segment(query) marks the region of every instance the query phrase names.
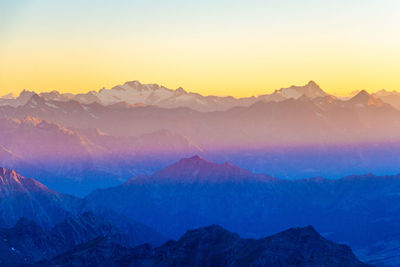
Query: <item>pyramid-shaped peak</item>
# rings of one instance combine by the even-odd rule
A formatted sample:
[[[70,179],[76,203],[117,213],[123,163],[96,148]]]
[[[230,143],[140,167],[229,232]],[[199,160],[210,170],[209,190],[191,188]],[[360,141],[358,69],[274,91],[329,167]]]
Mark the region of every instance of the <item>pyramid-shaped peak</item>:
[[[366,90],[362,90],[355,96],[370,96],[370,95]]]
[[[303,86],[299,86],[293,85],[288,88],[282,88],[278,90],[276,90],[273,94],[273,96],[277,97],[278,96],[285,98],[283,99],[288,99],[292,98],[294,99],[298,99],[303,96],[307,98],[313,99],[319,97],[327,96],[328,94],[323,91],[319,86],[317,83],[312,80],[307,83],[307,84]]]
[[[149,177],[146,181],[153,181],[169,183],[169,182],[188,183],[211,183],[234,182],[253,180],[269,180],[272,178],[262,175],[256,175],[249,171],[229,163],[221,164],[211,162],[197,155],[189,158],[184,158],[173,164],[168,166]]]
[[[26,178],[22,176],[15,171],[11,169],[0,168],[0,195],[5,192],[11,194],[17,192],[26,192],[49,191],[49,189],[45,186],[39,182],[35,180],[30,178]]]
[[[316,81],[311,80],[307,83],[307,86],[318,87],[320,86],[315,82]]]
[[[180,87],[176,89],[175,92],[181,94],[183,94],[188,93],[181,87]]]
[[[349,100],[348,101],[349,103],[358,105],[359,106],[383,106],[384,104],[384,102],[380,99],[368,93],[367,91],[363,90]]]

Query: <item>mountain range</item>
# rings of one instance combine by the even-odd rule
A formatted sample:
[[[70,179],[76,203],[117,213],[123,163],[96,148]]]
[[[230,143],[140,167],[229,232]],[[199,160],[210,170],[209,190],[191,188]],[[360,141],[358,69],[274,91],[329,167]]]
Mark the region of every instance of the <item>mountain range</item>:
[[[0,230],[0,256],[4,262],[5,258],[11,264],[22,263],[26,258],[38,260],[45,256],[55,255],[98,236],[108,236],[124,245],[134,246],[147,242],[154,244],[159,244],[166,239],[154,230],[142,224],[111,211],[97,208],[95,213],[86,207],[85,200],[68,195],[63,194],[48,188],[34,179],[25,178],[12,170],[0,168],[0,227],[4,230]],[[7,257],[11,250],[12,256]]]
[[[37,93],[24,91],[17,97],[9,95],[0,99],[0,167],[0,197],[0,256],[12,253],[6,262],[10,265],[40,262],[45,265],[90,263],[119,264],[115,260],[138,265],[160,266],[160,258],[170,265],[187,263],[203,265],[215,259],[212,251],[220,251],[219,240],[227,235],[237,245],[215,256],[227,265],[245,261],[275,265],[262,256],[273,248],[258,239],[295,226],[300,237],[304,231],[317,247],[333,248],[314,241],[321,240],[308,225],[312,225],[324,238],[349,245],[361,260],[373,264],[399,265],[400,191],[400,163],[400,112],[395,92],[380,91],[374,94],[361,91],[346,99],[327,94],[312,80],[307,85],[282,88],[271,94],[247,98],[203,96],[180,89],[172,90],[156,85],[145,85],[135,82],[86,94]],[[344,260],[357,263],[348,250],[335,248],[332,256],[326,255],[326,260],[336,266]],[[311,259],[309,252],[295,249],[299,265],[316,265],[320,258]],[[166,243],[160,247],[134,246],[147,242],[158,246],[168,238],[178,239],[182,236],[186,239]],[[195,228],[210,239],[204,240],[184,233]],[[277,261],[278,265],[289,264],[282,254]],[[206,227],[215,224],[239,234],[241,238],[216,226]],[[211,252],[203,247],[212,245],[216,243]]]
[[[112,209],[147,225],[168,236],[179,237],[188,229],[206,226],[215,223],[248,238],[259,238],[290,227],[312,225],[326,237],[336,242],[348,244],[355,249],[356,254],[362,259],[374,260],[395,265],[399,263],[398,252],[398,233],[400,218],[399,203],[400,175],[380,177],[371,174],[362,176],[351,176],[336,180],[330,180],[322,178],[312,178],[296,180],[283,180],[264,175],[254,174],[228,163],[216,164],[196,156],[191,158],[184,159],[148,177],[139,176],[118,187],[96,190],[86,198],[87,202]]]
[[[28,116],[21,119],[0,118],[0,160],[1,166],[16,169],[25,175],[40,177],[40,181],[53,188],[67,192],[77,194],[87,193],[96,188],[116,185],[140,173],[149,173],[150,167],[159,169],[159,164],[163,162],[162,158],[167,156],[174,157],[182,157],[203,151],[186,137],[167,130],[162,130],[134,137],[122,137],[108,136],[95,129],[87,129],[67,128],[55,123]],[[158,164],[153,161],[159,160]]]
[[[61,194],[48,188],[35,180],[23,177],[14,171],[8,169],[0,168],[0,226],[13,226],[21,217],[25,217],[45,227],[49,227],[75,213],[82,204],[80,200],[72,196]]]
[[[347,246],[336,244],[325,239],[316,232],[311,226],[302,228],[293,228],[266,238],[256,240],[242,239],[236,234],[214,225],[207,227],[188,231],[177,241],[170,241],[159,247],[153,248],[147,245],[143,245],[132,249],[128,249],[117,245],[104,238],[98,238],[56,257],[49,261],[43,261],[38,265],[43,266],[142,266],[150,267],[161,266],[165,267],[174,266],[178,267],[189,266],[197,267],[206,266],[310,266],[368,266],[359,261]]]
[[[267,94],[256,97],[241,98],[210,96],[205,96],[195,93],[188,92],[181,88],[174,90],[155,84],[142,84],[137,81],[130,81],[122,85],[118,85],[110,89],[102,89],[98,91],[91,91],[86,94],[59,93],[58,91],[45,92],[38,94],[46,100],[61,101],[65,101],[73,100],[83,104],[98,103],[104,105],[110,105],[125,102],[132,105],[147,105],[156,106],[164,108],[170,108],[185,107],[200,111],[205,111],[205,112],[226,110],[236,106],[248,106],[260,100],[269,101],[280,101],[291,98],[299,98],[303,95],[310,98],[320,97],[328,95],[312,80],[305,86],[293,86],[276,90],[271,94]],[[28,102],[29,98],[36,93],[24,90],[18,97],[9,94],[0,98],[0,105],[8,105],[16,107],[24,105]]]
[[[356,258],[349,247],[333,243],[320,236],[311,226],[303,228],[293,228],[269,237],[257,240],[251,239],[244,239],[216,225],[188,231],[177,241],[169,241],[160,246],[153,248],[151,244],[159,245],[165,238],[152,229],[107,209],[103,209],[96,204],[90,203],[86,204],[87,200],[67,196],[49,189],[32,179],[25,178],[10,170],[2,169],[0,188],[1,192],[2,216],[13,219],[5,222],[0,229],[0,265],[5,266],[250,266],[264,266],[268,265],[281,266],[295,265],[302,266],[319,266],[324,263],[330,266],[367,266]],[[248,173],[228,164],[220,166],[214,166],[223,180],[219,181],[226,184],[225,175],[238,174],[233,183],[246,182]],[[194,160],[196,165],[191,168],[203,168],[208,166],[197,166],[203,160],[197,157],[191,159],[184,159],[177,164],[191,164],[190,160]],[[35,214],[23,207],[34,207]],[[256,181],[264,181],[265,177],[257,177]],[[97,207],[89,211],[87,206]],[[73,201],[81,205],[70,205]],[[173,170],[167,168],[167,173]],[[178,166],[172,165],[172,169]],[[59,211],[52,207],[58,207]],[[19,213],[15,214],[16,209]],[[64,213],[68,210],[69,214]]]
[[[6,101],[18,101],[19,105],[0,105],[0,165],[15,169],[27,177],[38,177],[46,185],[63,192],[83,196],[94,189],[118,185],[139,174],[149,175],[183,157],[198,154],[217,161],[230,161],[247,169],[289,179],[322,175],[331,178],[337,178],[349,174],[373,173],[388,174],[400,172],[398,161],[400,139],[400,111],[379,98],[364,91],[358,92],[350,99],[344,100],[327,94],[313,81],[304,86],[293,86],[281,89],[268,96],[261,96],[252,103],[212,112],[202,112],[183,106],[171,108],[123,102],[105,105],[97,102],[80,102],[69,97],[60,98],[56,93],[39,95],[25,91],[15,99],[7,97]],[[131,86],[103,91],[152,91],[151,86],[146,89],[138,83]]]
[[[138,81],[130,81],[120,85],[115,86],[110,89],[102,89],[98,91],[91,91],[87,93],[71,94],[73,93],[61,93],[55,90],[50,92],[44,92],[37,94],[49,101],[56,101],[67,102],[71,100],[84,104],[98,103],[106,106],[123,102],[133,105],[147,105],[165,108],[172,108],[185,107],[204,112],[221,111],[227,110],[234,107],[244,106],[249,106],[259,101],[272,102],[278,102],[290,99],[298,99],[304,97],[313,99],[314,98],[329,96],[339,99],[346,100],[360,92],[361,91],[354,91],[347,97],[334,96],[327,93],[322,90],[317,83],[311,80],[305,86],[292,86],[275,90],[273,93],[249,97],[237,98],[230,96],[223,97],[215,96],[204,96],[200,94],[186,91],[180,87],[175,90],[164,87],[157,84],[143,84]],[[11,106],[16,107],[25,105],[36,92],[23,90],[19,95],[9,94],[0,97],[0,106]],[[396,108],[400,109],[400,93],[396,91],[387,91],[383,89],[371,95],[391,105]]]
[[[264,100],[260,100],[248,106],[242,107],[234,107],[225,111],[207,112],[200,112],[186,107],[172,108],[163,108],[155,106],[132,105],[122,102],[105,106],[95,102],[91,104],[83,104],[73,100],[65,101],[50,100],[35,94],[23,105],[18,107],[6,106],[0,106],[1,117],[22,119],[28,116],[54,122],[68,128],[97,129],[107,135],[120,136],[137,136],[167,129],[188,138],[202,149],[211,150],[235,148],[246,148],[282,145],[326,144],[398,141],[400,130],[399,110],[362,90],[351,99],[344,101],[328,95],[311,97],[303,96],[296,99],[292,98],[277,102]],[[308,88],[309,84],[304,87],[295,87],[297,92]]]

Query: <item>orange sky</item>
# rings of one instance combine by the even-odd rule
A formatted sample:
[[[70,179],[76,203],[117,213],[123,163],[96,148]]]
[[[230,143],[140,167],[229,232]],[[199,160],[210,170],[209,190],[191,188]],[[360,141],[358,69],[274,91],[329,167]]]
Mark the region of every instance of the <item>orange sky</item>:
[[[363,1],[328,3],[320,1],[283,1],[279,4],[266,1],[230,1],[207,1],[195,4],[177,0],[167,3],[156,1],[137,1],[133,4],[126,1],[100,1],[96,7],[76,1],[22,0],[17,4],[0,3],[0,96],[9,92],[18,93],[23,89],[39,91],[58,90],[62,92],[84,92],[106,88],[132,80],[138,80],[144,83],[158,83],[173,89],[181,86],[187,90],[204,94],[246,96],[262,94],[294,84],[301,85],[313,79],[327,92],[337,94],[346,94],[354,90],[364,89],[373,92],[384,88],[388,90],[400,90],[400,36],[398,32],[400,24],[400,1]]]

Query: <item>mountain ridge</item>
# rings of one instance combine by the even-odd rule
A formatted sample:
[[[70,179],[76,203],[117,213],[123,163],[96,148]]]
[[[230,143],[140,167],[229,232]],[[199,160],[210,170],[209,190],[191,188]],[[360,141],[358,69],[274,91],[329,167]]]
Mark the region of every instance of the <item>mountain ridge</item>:
[[[243,239],[238,235],[228,231],[217,225],[211,225],[206,227],[189,230],[176,241],[170,241],[159,247],[153,248],[145,244],[132,249],[122,248],[105,239],[95,239],[49,261],[42,262],[43,266],[57,265],[86,264],[114,266],[116,265],[157,267],[182,266],[191,266],[195,267],[206,266],[330,266],[369,266],[358,260],[348,246],[336,244],[321,237],[311,226],[300,228],[292,228],[265,238],[256,240]]]
[[[269,101],[280,101],[292,98],[296,99],[303,95],[312,98],[328,95],[313,81],[308,82],[305,86],[293,86],[276,90],[270,94],[265,94],[257,96],[237,98],[230,96],[218,96],[210,95],[206,96],[198,93],[188,92],[180,87],[175,90],[164,87],[157,84],[143,84],[138,81],[130,81],[120,85],[115,86],[110,89],[101,89],[98,91],[91,91],[85,94],[76,94],[66,93],[62,94],[57,91],[43,92],[38,94],[24,90],[19,96],[14,98],[10,94],[0,99],[0,105],[9,105],[15,107],[28,104],[29,101],[28,96],[34,97],[39,96],[48,101],[77,101],[82,104],[98,103],[104,105],[113,105],[121,102],[125,102],[132,105],[151,105],[165,108],[188,107],[196,110],[209,112],[227,110],[236,106],[248,106],[260,100]]]

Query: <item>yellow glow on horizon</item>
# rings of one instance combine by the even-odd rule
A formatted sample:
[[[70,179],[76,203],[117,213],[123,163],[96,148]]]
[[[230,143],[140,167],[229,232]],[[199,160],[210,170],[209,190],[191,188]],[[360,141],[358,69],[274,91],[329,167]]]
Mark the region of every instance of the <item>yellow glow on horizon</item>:
[[[11,92],[17,94],[24,89],[38,92],[56,90],[63,92],[82,93],[103,88],[109,88],[127,81],[137,80],[143,83],[157,83],[172,89],[182,87],[187,91],[210,95],[243,97],[270,93],[279,88],[305,84],[310,80],[315,80],[327,93],[345,95],[355,90],[364,89],[372,93],[381,89],[392,90],[400,90],[400,79],[398,73],[400,69],[400,37],[396,36],[389,42],[384,38],[389,35],[385,32],[373,35],[363,31],[357,32],[344,28],[328,31],[322,26],[305,24],[303,31],[293,31],[292,25],[265,29],[263,24],[258,29],[242,26],[226,31],[206,28],[191,32],[186,29],[152,32],[151,30],[126,34],[117,33],[104,36],[98,31],[86,35],[82,33],[64,35],[62,31],[56,35],[28,33],[22,36],[10,36],[6,42],[0,42],[0,96]]]
[[[66,92],[80,93],[99,89],[103,87],[110,88],[125,81],[138,80],[143,83],[158,83],[172,89],[182,86],[186,90],[208,95],[231,95],[239,97],[269,93],[276,89],[293,85],[302,85],[313,79],[326,91],[335,94],[346,94],[354,90],[361,89],[376,91],[384,88],[390,90],[400,89],[400,79],[397,72],[400,68],[400,56],[388,50],[385,56],[379,54],[373,55],[367,50],[343,54],[344,51],[325,48],[317,51],[301,47],[295,53],[278,44],[267,49],[260,45],[243,48],[239,45],[231,48],[227,43],[221,42],[216,46],[209,43],[193,43],[167,44],[161,49],[150,42],[140,45],[126,43],[130,48],[128,54],[126,49],[119,49],[123,42],[101,46],[81,46],[77,44],[69,44],[65,45],[50,43],[44,46],[32,42],[29,47],[22,45],[15,45],[11,48],[4,50],[8,53],[0,53],[2,60],[0,64],[0,94],[4,95],[9,92],[18,93],[23,89],[33,90],[37,92],[55,90]],[[368,58],[362,58],[368,52]]]

